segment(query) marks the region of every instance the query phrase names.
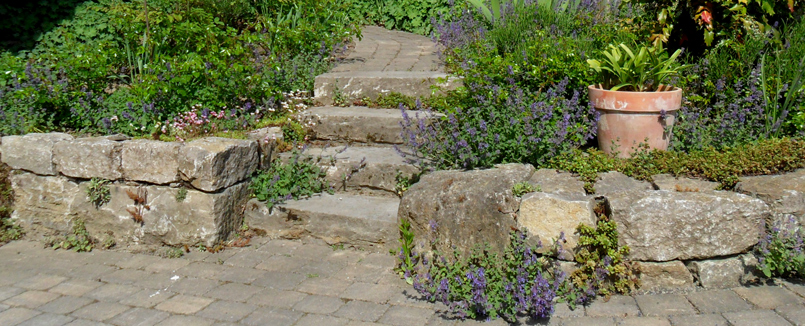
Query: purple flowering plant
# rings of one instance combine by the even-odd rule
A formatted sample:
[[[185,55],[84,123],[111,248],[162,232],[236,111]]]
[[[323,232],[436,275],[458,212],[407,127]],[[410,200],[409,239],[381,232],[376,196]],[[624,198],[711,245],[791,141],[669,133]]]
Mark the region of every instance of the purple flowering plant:
[[[805,276],[805,258],[803,238],[804,235],[799,221],[792,215],[778,217],[771,223],[767,222],[761,229],[761,239],[755,249],[755,254],[758,258],[758,268],[767,277],[801,277]]]

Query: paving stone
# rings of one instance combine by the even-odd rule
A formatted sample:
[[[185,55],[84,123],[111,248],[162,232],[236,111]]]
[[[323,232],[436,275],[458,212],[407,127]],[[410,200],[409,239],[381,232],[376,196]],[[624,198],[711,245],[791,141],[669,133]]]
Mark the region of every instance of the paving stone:
[[[793,324],[799,326],[805,325],[805,306],[798,304],[791,304],[789,305],[781,306],[776,309],[777,313]]]
[[[157,256],[141,255],[135,255],[130,259],[119,262],[115,264],[117,266],[122,269],[138,269],[143,270],[150,265],[159,263],[163,259]]]
[[[405,289],[399,289],[399,292],[392,297],[389,301],[389,304],[396,305],[415,307],[417,308],[434,309],[434,304],[429,302],[421,295],[411,288]]]
[[[333,314],[337,316],[353,320],[368,321],[376,321],[382,316],[389,307],[388,305],[385,305],[368,302],[358,301],[350,301]]]
[[[221,321],[232,322],[237,322],[256,310],[257,307],[252,305],[227,301],[218,301],[211,304],[196,314],[198,316]]]
[[[672,326],[668,319],[664,318],[656,317],[627,317],[617,321],[617,325],[622,326]]]
[[[151,308],[158,304],[163,302],[167,300],[176,294],[176,293],[164,290],[145,289],[132,295],[129,297],[120,301],[121,304],[137,307],[146,308]]]
[[[4,304],[0,304],[0,312],[4,311],[10,308],[10,306]]]
[[[704,314],[730,312],[735,311],[752,309],[752,306],[734,292],[730,290],[710,290],[712,291],[696,292],[687,295],[688,300],[697,308],[699,312]]]
[[[72,316],[79,318],[87,319],[97,321],[104,321],[113,317],[130,309],[130,307],[116,303],[104,302],[98,302],[84,307],[72,313]]]
[[[187,277],[202,278],[212,279],[217,275],[226,270],[226,267],[218,264],[202,262],[193,262],[188,265],[179,269],[174,272],[178,275]]]
[[[427,326],[451,326],[456,325],[460,323],[460,320],[456,320],[455,318],[450,318],[437,313],[432,316],[426,325]],[[374,324],[377,325],[381,325],[379,324]]]
[[[308,278],[304,275],[282,272],[267,272],[259,278],[252,282],[252,285],[271,289],[288,290],[292,290]]]
[[[229,266],[239,267],[246,268],[253,268],[264,261],[270,258],[272,256],[269,254],[258,253],[251,251],[239,253],[225,260],[224,265]]]
[[[263,252],[268,253],[274,255],[289,255],[293,253],[296,249],[301,248],[303,244],[298,240],[293,240],[275,239],[277,240],[272,240],[257,249],[258,252]]]
[[[100,322],[83,319],[77,319],[66,325],[64,326],[107,326],[112,324],[108,324]]]
[[[710,326],[727,326],[729,325],[727,321],[724,317],[719,314],[703,314],[699,315],[683,315],[671,316],[670,318],[672,325],[677,326],[701,326],[705,325]]]
[[[733,289],[737,294],[758,307],[766,309],[774,309],[781,306],[793,303],[798,303],[802,302],[800,297],[780,286],[756,286],[754,287],[743,287]]]
[[[37,308],[38,310],[50,313],[57,314],[68,314],[81,308],[95,301],[88,298],[79,297],[63,296]]]
[[[769,310],[750,310],[752,311],[731,312],[722,314],[729,322],[732,326],[790,326],[791,324],[773,311]]]
[[[89,280],[96,281],[102,276],[109,273],[113,272],[118,269],[111,266],[107,266],[95,264],[88,264],[75,268],[71,269],[65,276],[77,279]],[[72,322],[75,323],[76,321]]]
[[[310,326],[331,325],[335,326],[346,325],[349,320],[341,318],[325,315],[311,314],[302,317],[294,326]]]
[[[110,320],[109,323],[119,326],[152,326],[170,317],[170,314],[165,312],[151,309],[138,308],[134,308],[118,315]]]
[[[302,317],[303,313],[279,308],[260,308],[241,321],[242,324],[257,326],[289,326],[294,324],[298,319]]]
[[[207,306],[213,302],[213,299],[182,295],[178,295],[154,307],[157,309],[176,314],[194,314]]]
[[[379,320],[378,322],[384,324],[403,326],[425,325],[434,313],[432,309],[426,309],[402,306],[391,306]]]
[[[309,295],[293,291],[289,291],[270,289],[264,289],[259,292],[250,298],[247,303],[260,306],[267,306],[289,309]]]
[[[607,301],[601,298],[597,298],[589,305],[585,309],[588,317],[617,317],[638,316],[640,312],[634,297],[617,295],[612,297]]]
[[[79,279],[72,279],[65,281],[47,291],[64,295],[79,297],[103,285],[103,283],[96,281],[85,280]]]
[[[8,299],[2,303],[6,304],[10,306],[23,307],[33,309],[45,304],[58,298],[61,295],[53,293],[41,291],[27,291]]]
[[[310,313],[327,314],[337,311],[340,307],[344,305],[344,301],[340,298],[334,297],[315,295],[311,295],[306,297],[294,306],[294,310]]]
[[[793,292],[801,297],[805,297],[805,285],[804,285],[800,283],[794,283],[787,281],[783,280],[782,283],[786,288]]]
[[[571,318],[563,320],[562,325],[565,326],[615,326],[616,323],[613,317],[580,317],[576,318]]]
[[[152,274],[144,271],[132,269],[123,269],[107,274],[101,277],[100,280],[107,283],[126,284],[133,284],[138,281],[145,279],[149,279],[152,275]]]
[[[336,275],[340,275],[342,270],[346,267],[346,264],[341,264],[328,261],[316,261],[310,262],[301,267],[293,272],[304,275],[316,275],[319,277],[326,277],[324,278],[332,277]]]
[[[8,299],[18,295],[24,292],[25,292],[25,290],[20,288],[8,286],[3,286],[5,287],[0,287],[0,301]]]
[[[584,317],[584,306],[578,304],[574,309],[570,309],[567,303],[556,303],[554,306],[554,312],[551,318],[563,318],[580,317]]]
[[[255,268],[268,271],[275,272],[291,272],[296,270],[302,266],[307,262],[305,261],[301,261],[292,257],[281,255],[274,255],[257,265]]]
[[[213,324],[214,320],[204,318],[195,316],[184,316],[174,315],[164,320],[155,326],[208,326]]]
[[[48,275],[44,275],[40,274],[32,277],[28,279],[22,281],[15,284],[15,286],[26,289],[33,290],[46,290],[51,288],[68,279],[62,276]]]
[[[183,278],[171,272],[160,272],[162,273],[151,274],[149,277],[136,281],[133,285],[141,288],[154,289],[164,289],[168,288]]]
[[[34,317],[24,322],[19,324],[18,326],[62,326],[67,324],[74,320],[74,318],[58,314],[45,313]]]
[[[655,295],[643,295],[635,296],[635,299],[644,316],[660,316],[681,315],[694,314],[697,312],[690,303],[683,295],[667,294],[659,294]]]
[[[222,281],[240,283],[249,284],[262,277],[266,272],[250,268],[230,267],[225,270],[216,277],[218,280]]]
[[[223,300],[245,302],[255,294],[262,290],[258,287],[236,283],[229,283],[220,286],[206,293],[204,296]]]
[[[145,271],[153,273],[170,272],[174,272],[190,264],[192,262],[182,259],[163,259],[145,267]]]
[[[340,296],[347,299],[356,300],[367,301],[375,303],[384,304],[388,302],[390,298],[398,292],[396,288],[376,284],[364,283],[352,283]]]
[[[183,278],[178,281],[172,284],[168,289],[168,291],[174,292],[187,295],[202,295],[219,286],[220,282],[215,280],[202,279],[192,278]]]
[[[387,253],[383,254],[379,253],[371,253],[365,258],[358,262],[359,265],[364,265],[384,268],[390,270],[395,266],[397,258]]]
[[[20,323],[30,319],[40,314],[40,312],[24,308],[11,308],[0,313],[0,325],[16,325]]]
[[[331,296],[337,296],[344,292],[349,286],[350,282],[333,278],[325,278],[317,277],[315,278],[309,278],[303,282],[298,287],[298,291],[311,294]]]
[[[129,285],[113,284],[106,284],[90,292],[84,296],[101,301],[110,302],[118,302],[125,299],[134,294],[142,290],[143,289],[133,286]]]

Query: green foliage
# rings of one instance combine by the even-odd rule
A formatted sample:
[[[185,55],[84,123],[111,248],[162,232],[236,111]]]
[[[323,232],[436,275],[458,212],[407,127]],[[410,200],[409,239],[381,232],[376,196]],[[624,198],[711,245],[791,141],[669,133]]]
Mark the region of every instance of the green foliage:
[[[186,199],[188,191],[187,188],[183,187],[181,187],[177,192],[175,198],[177,202],[182,202]]]
[[[171,259],[181,258],[184,254],[185,253],[183,249],[184,248],[174,247],[163,247],[159,249],[156,253],[159,257]]]
[[[669,57],[662,48],[642,46],[634,50],[622,43],[617,46],[610,44],[609,49],[602,53],[606,59],[602,62],[595,59],[587,59],[589,66],[598,73],[603,81],[603,87],[612,91],[616,91],[622,88],[628,91],[637,91],[641,92],[657,90],[660,86],[665,84],[667,79],[676,75],[686,67],[678,64],[676,60],[683,51],[677,50]]]
[[[431,23],[431,19],[443,16],[449,13],[450,0],[349,0],[345,2],[350,4],[352,21],[362,21],[368,24],[374,24],[384,26],[389,29],[401,30],[423,35],[429,36],[434,29]]]
[[[13,192],[9,178],[9,174],[11,170],[9,166],[3,163],[0,163],[0,244],[10,241],[20,239],[24,234],[22,228],[12,222],[10,218],[12,212]]]
[[[419,261],[419,256],[414,252],[415,248],[414,239],[414,233],[408,220],[403,218],[400,221],[399,227],[400,237],[399,241],[400,247],[395,254],[394,248],[390,252],[392,255],[397,254],[400,260],[399,266],[394,269],[411,284],[413,283],[412,275]]]
[[[595,193],[592,185],[596,180],[599,173],[610,171],[619,171],[631,177],[641,180],[650,180],[653,175],[666,173],[678,176],[685,176],[719,182],[722,189],[732,189],[742,176],[773,174],[788,172],[805,167],[805,141],[785,138],[783,139],[771,139],[724,149],[706,148],[688,153],[669,151],[648,151],[644,148],[638,151],[629,159],[613,157],[595,149],[586,151],[576,150],[560,155],[550,161],[547,167],[578,174],[585,183],[585,189],[590,193]]]
[[[94,242],[88,232],[82,219],[73,220],[73,227],[72,234],[67,235],[66,237],[62,236],[51,238],[46,240],[46,245],[51,246],[54,250],[57,249],[73,250],[77,252],[89,252],[93,250]]]
[[[538,188],[540,187],[535,187],[530,183],[526,181],[525,181],[514,184],[512,191],[515,197],[521,197],[526,194],[532,192],[539,191]]]
[[[590,288],[595,289],[598,295],[607,296],[615,294],[628,294],[639,285],[636,271],[630,262],[625,260],[630,250],[628,246],[619,246],[617,227],[616,223],[607,219],[606,215],[600,215],[597,226],[593,227],[582,224],[577,227],[576,231],[579,235],[579,241],[576,250],[575,260],[579,269],[571,274],[568,281],[572,283],[575,288],[581,289]],[[572,302],[574,298],[572,293],[568,301]],[[607,272],[601,274],[600,269]]]
[[[76,6],[86,0],[46,0],[37,2],[21,1],[11,1],[0,4],[0,48],[15,51],[32,48],[41,34],[55,27],[61,19],[69,18]]]
[[[111,200],[111,195],[109,187],[110,180],[96,178],[92,178],[89,182],[86,191],[88,197],[90,201],[97,208],[99,208],[107,203]]]
[[[766,277],[801,277],[805,275],[805,252],[803,252],[803,232],[801,227],[793,216],[788,218],[778,220],[772,223],[767,223],[758,245],[754,250],[759,262],[758,269],[763,272]]]
[[[395,191],[398,196],[402,197],[403,193],[408,190],[411,186],[419,181],[421,174],[416,174],[410,177],[403,175],[401,171],[398,171],[395,177]]]
[[[504,18],[503,10],[512,9],[523,6],[525,2],[518,0],[511,0],[507,1],[495,0],[486,1],[478,0],[467,0],[475,9],[480,11],[483,16],[486,20],[488,24],[493,25]],[[488,2],[489,6],[486,6]]]
[[[274,162],[268,171],[263,171],[253,178],[250,188],[254,192],[253,196],[259,200],[264,201],[269,209],[278,204],[287,200],[304,198],[324,192],[332,192],[332,188],[326,179],[327,172],[318,165],[322,158],[317,158],[302,156],[301,152],[295,150],[288,162]]]

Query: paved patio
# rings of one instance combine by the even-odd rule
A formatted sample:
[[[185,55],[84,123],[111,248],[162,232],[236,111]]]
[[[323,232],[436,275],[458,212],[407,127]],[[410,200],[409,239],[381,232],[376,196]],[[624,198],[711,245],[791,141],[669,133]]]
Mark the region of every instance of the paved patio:
[[[490,322],[451,320],[438,311],[445,307],[418,300],[411,287],[393,273],[394,258],[388,254],[335,248],[321,244],[256,238],[250,247],[228,249],[216,254],[193,252],[177,259],[166,259],[150,255],[98,250],[89,253],[44,249],[42,243],[31,241],[15,241],[0,248],[0,326],[23,325],[255,325],[506,325],[501,319]],[[780,286],[765,286],[692,292],[686,295],[672,294],[612,297],[607,303],[602,300],[573,311],[561,304],[552,320],[522,321],[527,324],[576,325],[805,325],[804,286],[785,283]]]

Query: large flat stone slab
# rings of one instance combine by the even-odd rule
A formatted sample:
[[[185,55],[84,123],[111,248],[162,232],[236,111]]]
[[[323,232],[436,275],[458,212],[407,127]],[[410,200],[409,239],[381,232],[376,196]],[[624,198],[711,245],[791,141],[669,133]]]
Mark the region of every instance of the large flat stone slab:
[[[778,215],[778,218],[793,217],[802,225],[805,221],[805,169],[800,169],[794,172],[777,175],[760,176],[742,177],[740,182],[736,185],[736,191],[754,196],[762,200],[772,207],[774,213]]]
[[[72,220],[76,217],[73,207],[78,196],[85,196],[77,183],[66,178],[53,176],[40,176],[32,173],[18,172],[10,175],[10,180],[14,194],[14,210],[11,215],[12,219],[19,221],[24,227],[41,226],[50,229],[66,232],[72,229]]]
[[[33,133],[22,136],[4,136],[0,142],[0,153],[2,162],[8,165],[13,169],[19,169],[35,173],[41,175],[54,175],[58,174],[57,168],[53,161],[53,147],[57,142],[74,139],[71,135],[62,133]]]
[[[197,189],[209,192],[213,192],[240,182],[250,177],[257,168],[259,161],[258,146],[255,141],[212,137],[191,141],[179,149],[179,170],[181,178]]]
[[[529,235],[538,237],[545,251],[550,249],[562,234],[565,240],[562,244],[563,254],[559,254],[561,259],[573,260],[573,251],[578,243],[578,235],[574,234],[577,227],[581,224],[595,227],[597,219],[594,213],[595,201],[592,197],[555,194],[536,192],[525,195],[522,199],[517,216],[517,222],[521,229],[527,230]],[[565,256],[565,252],[570,255]]]
[[[123,174],[127,180],[146,182],[156,184],[167,184],[179,181],[179,150],[182,144],[177,142],[165,142],[141,139],[123,142],[121,153],[121,161]]]
[[[71,177],[84,179],[99,178],[110,180],[117,180],[123,177],[121,162],[121,153],[122,143],[104,138],[99,137],[97,138],[83,138],[72,140],[66,140],[54,144],[53,151],[53,160],[61,174]]]
[[[403,120],[401,111],[397,109],[376,109],[364,107],[315,107],[304,112],[303,119],[309,123],[312,137],[319,140],[351,141],[365,143],[380,143],[399,144],[403,142],[401,136],[402,129],[401,124]]]
[[[308,235],[325,240],[329,243],[343,243],[368,246],[390,247],[396,244],[398,230],[396,217],[400,199],[342,194],[331,195],[323,194],[306,199],[290,201],[275,207],[271,213],[263,203],[253,199],[246,205],[246,215],[247,221],[251,227],[263,229],[270,234],[295,237],[303,235]]]
[[[346,99],[356,99],[369,98],[374,99],[381,95],[389,94],[393,92],[413,97],[427,97],[431,95],[431,85],[439,86],[443,90],[454,90],[463,83],[455,77],[448,78],[447,74],[438,72],[420,71],[349,71],[347,72],[333,72],[316,76],[314,88],[314,100],[326,106],[333,105],[337,93]]]
[[[771,215],[769,207],[759,199],[732,192],[721,191],[705,192],[631,191],[607,195],[612,213],[612,219],[617,223],[621,244],[631,247],[630,259],[642,261],[660,261],[703,259],[739,254],[747,251],[758,242],[760,229],[764,219]]]

